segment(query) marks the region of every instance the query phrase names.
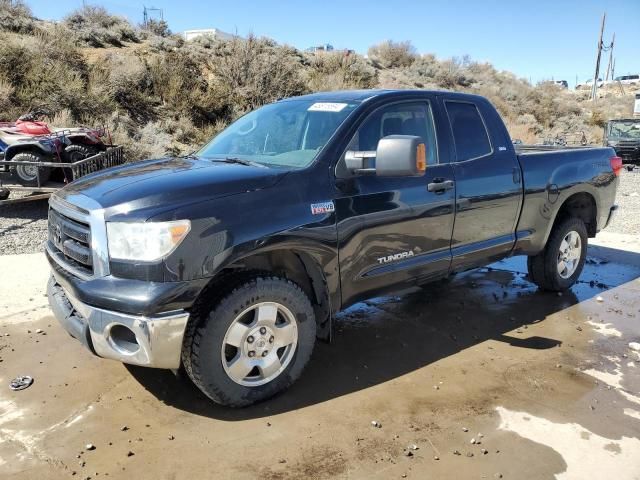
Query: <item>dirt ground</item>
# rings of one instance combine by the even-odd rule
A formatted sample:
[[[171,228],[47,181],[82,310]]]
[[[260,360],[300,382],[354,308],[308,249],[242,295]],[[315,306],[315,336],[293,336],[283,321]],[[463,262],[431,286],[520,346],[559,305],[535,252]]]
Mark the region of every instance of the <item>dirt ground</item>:
[[[420,290],[360,303],[339,316],[333,344],[319,343],[301,381],[275,399],[250,408],[233,410],[211,404],[187,381],[168,372],[131,367],[92,356],[68,336],[50,315],[43,292],[49,269],[41,254],[0,256],[0,478],[24,479],[99,478],[205,479],[370,478],[640,479],[640,354],[628,345],[640,341],[640,238],[604,233],[590,248],[588,262],[579,284],[562,295],[538,292],[526,279],[524,258],[511,259]],[[8,388],[11,378],[30,374],[36,381],[27,390],[15,392]]]

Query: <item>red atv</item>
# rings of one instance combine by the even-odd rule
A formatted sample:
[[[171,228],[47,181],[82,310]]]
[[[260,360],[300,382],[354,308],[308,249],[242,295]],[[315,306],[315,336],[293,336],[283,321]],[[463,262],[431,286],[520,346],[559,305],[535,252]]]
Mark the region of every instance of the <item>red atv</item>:
[[[14,124],[3,124],[3,126],[10,126],[19,132],[28,135],[37,136],[53,134],[58,134],[64,136],[69,144],[64,148],[63,157],[63,161],[71,163],[86,158],[106,150],[107,146],[111,144],[110,134],[106,128],[90,128],[86,127],[64,128],[51,129],[47,123],[37,120],[37,113],[30,113],[20,117]],[[109,143],[105,143],[106,136]]]

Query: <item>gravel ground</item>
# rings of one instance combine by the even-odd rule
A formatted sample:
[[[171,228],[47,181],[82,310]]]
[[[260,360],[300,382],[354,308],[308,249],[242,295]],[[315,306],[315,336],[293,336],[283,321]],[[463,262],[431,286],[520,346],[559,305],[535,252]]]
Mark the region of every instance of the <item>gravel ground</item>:
[[[26,203],[0,206],[0,255],[31,253],[43,251],[43,244],[46,238],[47,233],[47,200],[38,200]],[[20,195],[12,193],[10,198],[19,198]]]
[[[0,207],[0,255],[41,252],[46,238],[47,224],[47,200],[41,200],[27,203]],[[614,232],[636,235],[640,234],[640,168],[633,172],[622,171],[617,198],[620,208],[614,220],[607,230]],[[15,198],[18,196],[13,194],[11,198]]]
[[[633,172],[627,172],[626,170],[621,173],[621,181],[618,189],[616,201],[620,207],[610,226],[608,226],[607,231],[635,235],[640,235],[640,169],[636,168]]]

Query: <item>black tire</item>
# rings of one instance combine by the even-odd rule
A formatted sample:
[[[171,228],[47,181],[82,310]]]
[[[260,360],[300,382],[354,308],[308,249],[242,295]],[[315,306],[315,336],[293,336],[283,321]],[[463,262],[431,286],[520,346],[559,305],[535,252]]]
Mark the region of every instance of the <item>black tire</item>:
[[[554,291],[563,291],[569,289],[578,279],[583,269],[586,260],[587,252],[588,235],[585,224],[581,219],[575,218],[568,218],[561,221],[553,228],[546,245],[543,251],[537,255],[529,257],[527,263],[528,271],[530,279],[543,290]],[[560,247],[565,237],[572,231],[578,234],[581,242],[580,255],[577,266],[571,275],[564,279],[558,271],[558,264],[560,251]]]
[[[10,194],[10,190],[6,188],[0,188],[0,201],[9,199]]]
[[[68,146],[64,149],[64,153],[65,161],[69,163],[84,159],[97,154],[97,150],[93,147],[88,146],[79,144],[73,144]]]
[[[214,402],[231,407],[241,407],[265,400],[286,389],[298,379],[311,356],[314,347],[316,335],[316,324],[314,312],[308,297],[297,284],[283,278],[263,276],[256,276],[240,283],[225,294],[211,307],[206,307],[196,312],[185,333],[182,352],[182,361],[188,375],[197,387]],[[295,317],[297,328],[297,345],[287,366],[280,374],[267,383],[256,386],[246,386],[236,382],[228,375],[224,367],[221,353],[225,336],[229,328],[241,312],[261,302],[276,302],[286,307]]]
[[[28,187],[38,187],[38,177],[35,172],[36,168],[38,169],[40,182],[40,186],[44,185],[49,179],[51,175],[51,168],[47,167],[34,167],[18,165],[19,166],[11,166],[10,170],[20,185]],[[44,162],[45,158],[41,153],[35,152],[21,152],[12,157],[11,161],[18,162]]]

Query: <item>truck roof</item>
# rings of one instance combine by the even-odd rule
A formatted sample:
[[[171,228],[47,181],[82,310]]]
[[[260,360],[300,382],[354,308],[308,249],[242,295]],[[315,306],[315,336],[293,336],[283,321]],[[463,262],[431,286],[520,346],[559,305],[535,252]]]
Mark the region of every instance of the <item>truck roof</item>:
[[[479,99],[484,98],[477,95],[439,90],[401,89],[368,89],[364,90],[347,90],[320,92],[283,99],[280,101],[303,100],[308,100],[322,102],[351,102],[362,103],[375,98],[388,97],[410,98],[427,93],[432,94],[441,94],[445,93],[449,96],[471,99]]]

